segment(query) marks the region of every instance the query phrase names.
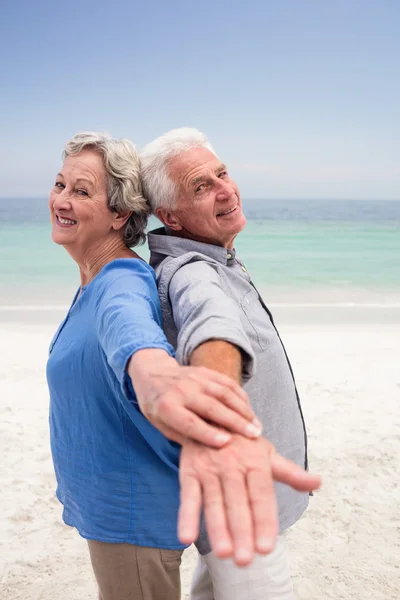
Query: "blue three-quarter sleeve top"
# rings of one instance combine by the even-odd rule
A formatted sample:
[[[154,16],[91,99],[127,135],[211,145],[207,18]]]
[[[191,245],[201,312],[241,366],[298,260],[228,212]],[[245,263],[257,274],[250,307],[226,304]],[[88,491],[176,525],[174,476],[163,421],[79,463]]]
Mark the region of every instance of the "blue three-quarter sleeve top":
[[[160,348],[173,355],[173,348],[167,341],[161,327],[161,316],[154,272],[146,263],[138,259],[117,259],[108,264],[76,298],[51,343],[47,371],[50,394],[50,429],[51,447],[57,481],[57,495],[64,508],[63,517],[65,523],[76,528],[84,538],[116,543],[125,542],[145,546],[175,549],[183,547],[177,537],[177,514],[179,503],[178,467],[180,447],[166,439],[140,412],[126,367],[131,356],[139,349]]]

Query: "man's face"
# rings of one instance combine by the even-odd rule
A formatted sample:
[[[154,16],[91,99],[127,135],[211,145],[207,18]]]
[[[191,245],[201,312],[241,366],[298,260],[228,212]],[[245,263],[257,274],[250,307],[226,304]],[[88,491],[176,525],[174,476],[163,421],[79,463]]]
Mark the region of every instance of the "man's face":
[[[209,150],[199,147],[191,149],[172,159],[169,164],[169,174],[172,180],[177,184],[179,192],[177,207],[162,219],[168,227],[178,232],[184,237],[228,248],[233,248],[234,239],[247,223],[243,213],[239,191],[234,181],[229,177],[226,166]]]

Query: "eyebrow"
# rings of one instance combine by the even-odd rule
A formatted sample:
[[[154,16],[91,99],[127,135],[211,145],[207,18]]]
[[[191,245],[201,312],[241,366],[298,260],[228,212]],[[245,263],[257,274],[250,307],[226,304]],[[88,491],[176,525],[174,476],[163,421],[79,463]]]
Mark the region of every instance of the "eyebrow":
[[[195,187],[194,186],[201,181],[203,181],[206,177],[206,175],[201,175],[203,176],[199,176],[191,180],[191,186]],[[227,168],[226,165],[221,163],[218,167],[214,169],[214,173],[216,174],[221,171],[226,169]]]
[[[193,187],[198,183],[203,180],[204,180],[205,176],[199,176],[191,180],[191,186]]]
[[[81,182],[86,183],[92,186],[94,185],[89,179],[83,178],[81,177],[77,179],[75,183],[77,183]]]
[[[95,185],[90,180],[86,178],[81,177],[77,179],[75,183],[77,183],[76,184],[81,182],[89,184],[91,186]],[[59,172],[56,177],[60,177],[64,179],[63,173]]]

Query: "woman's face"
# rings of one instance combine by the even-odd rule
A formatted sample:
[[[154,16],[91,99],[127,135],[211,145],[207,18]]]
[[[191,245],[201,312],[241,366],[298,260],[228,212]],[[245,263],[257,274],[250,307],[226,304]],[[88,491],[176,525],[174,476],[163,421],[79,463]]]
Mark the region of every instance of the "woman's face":
[[[52,239],[56,243],[84,253],[92,247],[106,240],[111,233],[115,233],[113,225],[117,214],[107,207],[107,179],[102,157],[98,152],[91,150],[83,150],[80,154],[67,157],[60,172],[57,176],[54,186],[50,194],[49,204],[52,227]]]

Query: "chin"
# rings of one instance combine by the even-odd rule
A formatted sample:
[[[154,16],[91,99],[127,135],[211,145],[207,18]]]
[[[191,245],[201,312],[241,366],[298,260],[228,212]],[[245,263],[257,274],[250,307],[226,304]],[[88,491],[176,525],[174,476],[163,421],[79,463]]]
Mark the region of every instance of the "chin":
[[[66,246],[68,243],[68,241],[65,236],[59,234],[58,232],[52,231],[51,236],[53,242],[58,245]]]
[[[241,217],[235,225],[234,229],[235,229],[234,233],[237,235],[238,234],[243,230],[246,224],[246,218],[243,213],[242,213]]]

